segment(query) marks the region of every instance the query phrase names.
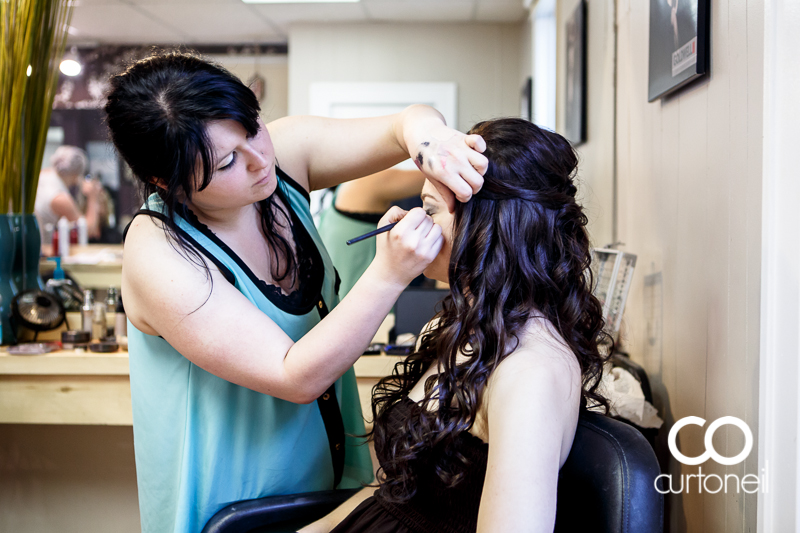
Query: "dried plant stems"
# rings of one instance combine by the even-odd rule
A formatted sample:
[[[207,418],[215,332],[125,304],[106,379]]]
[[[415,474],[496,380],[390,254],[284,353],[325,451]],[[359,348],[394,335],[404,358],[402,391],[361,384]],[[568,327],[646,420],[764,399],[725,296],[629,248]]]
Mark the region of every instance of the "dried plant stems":
[[[71,0],[0,0],[0,102],[8,103],[0,107],[0,212],[33,213],[36,191],[57,82],[60,62],[63,55],[72,8]],[[28,77],[29,65],[32,73]]]

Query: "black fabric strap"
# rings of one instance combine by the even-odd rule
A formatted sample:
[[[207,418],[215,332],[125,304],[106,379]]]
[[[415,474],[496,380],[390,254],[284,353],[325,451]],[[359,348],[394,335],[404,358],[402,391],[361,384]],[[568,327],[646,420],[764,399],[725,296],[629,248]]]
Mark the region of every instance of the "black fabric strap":
[[[334,476],[334,489],[338,486],[341,481],[344,469],[345,451],[345,436],[344,425],[340,409],[338,404],[334,382],[326,391],[322,396],[317,399],[317,403],[324,423],[329,443],[333,466]],[[321,319],[328,315],[328,309],[322,297],[320,297],[317,307]]]

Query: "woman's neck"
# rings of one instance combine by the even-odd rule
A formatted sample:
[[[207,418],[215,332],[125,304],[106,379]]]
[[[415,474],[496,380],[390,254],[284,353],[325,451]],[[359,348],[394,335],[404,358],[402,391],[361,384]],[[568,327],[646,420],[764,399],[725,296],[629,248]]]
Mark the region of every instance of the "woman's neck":
[[[252,204],[240,207],[230,208],[207,208],[193,204],[190,200],[187,204],[188,208],[193,212],[199,221],[215,231],[227,233],[232,232],[236,232],[243,227],[247,227],[252,226],[253,216],[258,217],[256,206]]]

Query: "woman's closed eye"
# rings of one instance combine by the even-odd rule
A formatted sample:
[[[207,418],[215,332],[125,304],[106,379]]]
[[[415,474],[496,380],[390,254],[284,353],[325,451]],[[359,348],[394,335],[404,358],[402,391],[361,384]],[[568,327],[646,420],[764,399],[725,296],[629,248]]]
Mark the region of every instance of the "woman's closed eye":
[[[235,151],[231,153],[229,158],[226,158],[226,163],[222,166],[217,169],[219,171],[223,171],[228,169],[231,168],[234,164],[237,158],[237,154]]]

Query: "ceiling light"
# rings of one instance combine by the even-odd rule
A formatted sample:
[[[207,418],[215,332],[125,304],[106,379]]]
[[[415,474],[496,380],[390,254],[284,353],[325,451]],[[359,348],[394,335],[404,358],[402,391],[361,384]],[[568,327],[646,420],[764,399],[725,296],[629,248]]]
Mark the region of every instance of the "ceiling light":
[[[32,66],[30,65],[28,65],[26,73],[29,78],[32,72]]]
[[[72,47],[71,51],[66,54],[60,64],[60,71],[67,76],[76,76],[80,74],[82,69],[82,66],[79,61],[76,47]]]
[[[66,59],[61,62],[60,67],[60,71],[64,74],[68,76],[75,76],[79,75],[82,69],[81,65],[76,61],[72,59]]]
[[[245,3],[252,4],[286,4],[309,3],[355,3],[361,0],[241,0]]]

